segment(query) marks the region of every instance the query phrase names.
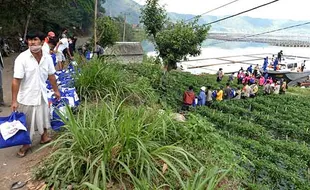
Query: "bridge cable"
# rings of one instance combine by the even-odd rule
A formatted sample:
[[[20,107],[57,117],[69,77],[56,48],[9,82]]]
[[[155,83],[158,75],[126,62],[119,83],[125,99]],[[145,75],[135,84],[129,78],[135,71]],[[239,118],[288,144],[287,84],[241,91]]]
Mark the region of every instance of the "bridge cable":
[[[248,12],[255,10],[268,5],[278,2],[280,0],[276,0],[269,2],[255,7],[241,12],[235,14],[230,16],[225,17],[221,19],[208,23],[205,25],[209,25],[219,22],[235,17]]]
[[[199,17],[207,14],[214,11],[225,7],[238,1],[241,1],[239,0],[235,0],[230,2],[215,8],[203,13],[193,17],[189,19],[185,20],[185,22],[187,22],[196,18],[200,18]]]

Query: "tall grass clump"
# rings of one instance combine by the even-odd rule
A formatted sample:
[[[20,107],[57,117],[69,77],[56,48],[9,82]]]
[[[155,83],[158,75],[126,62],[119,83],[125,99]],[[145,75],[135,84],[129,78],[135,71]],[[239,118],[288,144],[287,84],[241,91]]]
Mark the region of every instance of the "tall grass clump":
[[[105,96],[111,92],[118,95],[123,98],[129,98],[127,99],[135,103],[143,103],[152,101],[156,99],[149,81],[148,78],[133,73],[129,73],[126,69],[125,70],[123,65],[119,63],[114,60],[106,59],[94,59],[90,61],[80,65],[80,72],[77,76],[75,80],[75,85],[78,91],[80,96],[84,99],[93,100],[99,99]]]
[[[47,179],[48,183],[56,188],[62,188],[69,184],[76,184],[79,189],[105,189],[111,184],[116,184],[129,189],[135,188],[140,189],[147,187],[150,189],[163,186],[172,186],[171,179],[178,182],[178,186],[185,188],[186,184],[183,181],[184,173],[190,176],[192,172],[191,163],[199,163],[196,159],[182,148],[166,143],[171,141],[170,136],[176,130],[173,122],[168,116],[159,113],[155,110],[143,107],[123,106],[124,100],[120,103],[110,96],[106,96],[99,104],[86,104],[75,117],[68,109],[69,114],[65,131],[53,144],[56,149],[54,153],[48,158],[46,164],[38,171],[37,175]],[[167,175],[173,176],[167,180],[165,173],[162,168],[165,166],[169,167]]]

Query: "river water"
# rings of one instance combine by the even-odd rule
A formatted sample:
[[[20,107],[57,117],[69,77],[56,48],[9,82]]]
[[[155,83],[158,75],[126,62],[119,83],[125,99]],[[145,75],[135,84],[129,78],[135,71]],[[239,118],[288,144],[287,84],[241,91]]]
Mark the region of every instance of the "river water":
[[[200,56],[187,58],[189,61],[178,63],[178,67],[183,67],[184,71],[190,72],[194,74],[199,74],[204,73],[215,74],[219,68],[223,68],[224,72],[233,72],[239,70],[242,66],[245,70],[249,65],[263,64],[263,58],[267,56],[270,58],[274,55],[277,56],[277,53],[281,50],[283,50],[284,55],[291,55],[296,56],[309,57],[309,61],[306,62],[306,67],[310,68],[310,48],[294,47],[285,47],[271,46],[267,44],[258,43],[240,42],[224,42],[220,44],[214,45],[213,44],[219,43],[222,41],[213,41],[215,40],[205,43]],[[299,61],[302,61],[306,58],[300,58]],[[260,54],[250,56],[249,55],[253,54]],[[194,68],[198,66],[201,68]]]

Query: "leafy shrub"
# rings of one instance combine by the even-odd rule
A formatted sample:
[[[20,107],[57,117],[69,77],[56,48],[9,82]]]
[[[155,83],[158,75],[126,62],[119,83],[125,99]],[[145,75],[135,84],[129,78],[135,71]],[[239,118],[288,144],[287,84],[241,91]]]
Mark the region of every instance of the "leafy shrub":
[[[199,162],[194,157],[183,149],[166,143],[170,137],[171,133],[176,130],[174,124],[167,115],[161,114],[156,110],[139,107],[125,106],[112,96],[107,96],[96,105],[89,105],[86,103],[76,117],[68,110],[70,114],[65,127],[67,129],[53,144],[57,149],[47,161],[49,167],[40,169],[37,176],[47,177],[50,184],[59,184],[60,187],[64,187],[70,183],[76,183],[77,185],[96,189],[98,188],[105,189],[108,183],[114,182],[124,187],[133,186],[141,189],[147,184],[151,187],[156,187],[167,184],[171,185],[161,170],[165,162],[169,168],[169,174],[171,171],[174,181],[178,181],[181,186],[185,186],[180,172],[183,171],[191,175],[192,171],[191,167],[191,163]]]
[[[102,98],[111,92],[123,98],[130,96],[132,98],[126,99],[129,100],[134,99],[133,102],[137,103],[137,101],[140,103],[147,103],[156,99],[152,89],[147,78],[142,76],[131,74],[126,71],[121,64],[111,60],[107,59],[94,59],[86,63],[81,66],[81,72],[77,75],[75,84],[81,97],[86,98],[90,100],[94,100],[98,98]]]

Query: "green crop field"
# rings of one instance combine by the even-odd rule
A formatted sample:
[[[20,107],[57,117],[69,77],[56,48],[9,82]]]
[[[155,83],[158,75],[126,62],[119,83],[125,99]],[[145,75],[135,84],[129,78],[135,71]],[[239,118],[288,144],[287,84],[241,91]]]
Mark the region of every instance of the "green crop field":
[[[301,89],[289,88],[289,92],[284,95],[273,95],[265,96],[259,93],[258,97],[252,99],[215,102],[210,108],[205,106],[194,108],[185,114],[186,122],[178,122],[171,119],[171,114],[180,110],[182,103],[182,95],[189,85],[193,85],[197,94],[200,87],[210,85],[214,88],[225,85],[227,78],[221,83],[217,83],[215,76],[209,75],[196,76],[186,73],[175,71],[164,73],[159,66],[153,64],[152,60],[146,60],[144,64],[121,65],[113,62],[95,60],[81,67],[81,72],[76,81],[76,86],[84,102],[76,115],[70,115],[67,125],[54,144],[58,148],[51,156],[36,172],[37,178],[46,180],[49,184],[59,188],[63,188],[70,184],[74,184],[78,189],[120,189],[120,187],[130,189],[180,189],[194,190],[213,189],[310,189],[310,120],[308,116],[310,112],[310,99],[308,89]]]

